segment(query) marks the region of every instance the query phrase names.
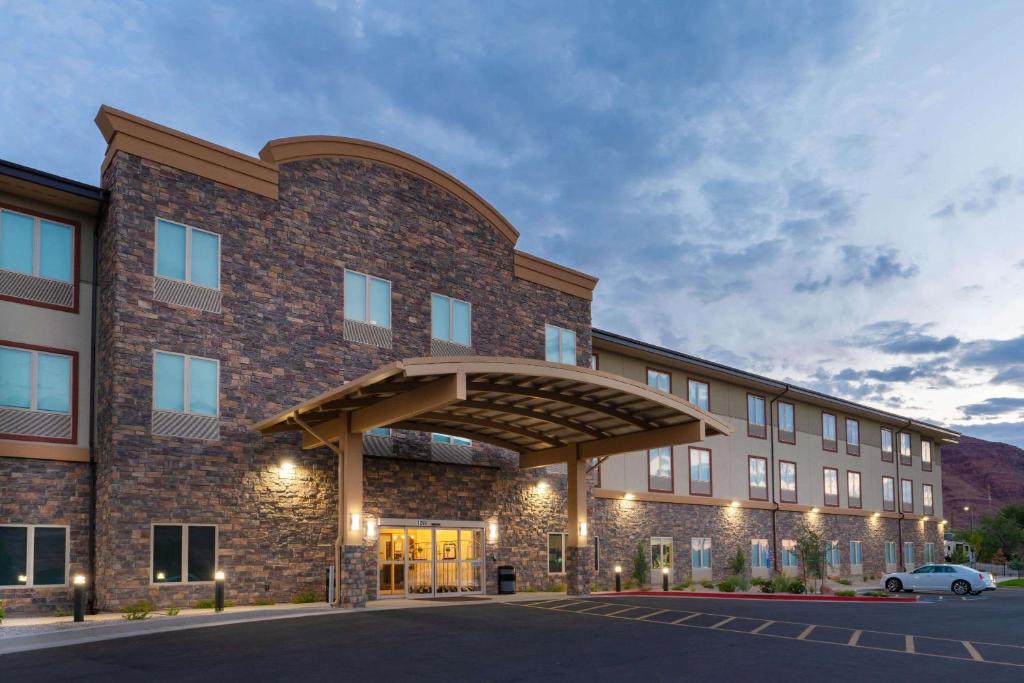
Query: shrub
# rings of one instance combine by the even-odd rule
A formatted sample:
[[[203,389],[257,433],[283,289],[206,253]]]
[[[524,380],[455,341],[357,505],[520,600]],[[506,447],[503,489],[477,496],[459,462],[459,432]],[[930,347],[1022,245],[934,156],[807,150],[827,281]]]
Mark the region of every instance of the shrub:
[[[152,604],[145,600],[141,600],[137,602],[129,605],[122,611],[122,618],[130,621],[146,619],[154,609]]]
[[[795,594],[801,594],[805,592],[805,587],[803,583],[800,579],[794,579],[790,584],[788,592]]]
[[[73,612],[69,610],[54,610],[51,616],[58,617],[65,617],[72,616]]]
[[[636,581],[638,585],[646,585],[650,580],[650,565],[647,556],[647,551],[644,542],[640,541],[637,545],[634,555],[631,577]]]
[[[714,587],[714,583],[709,579],[703,579],[700,581],[700,585],[705,588],[712,588]]]
[[[633,590],[638,587],[638,583],[634,579],[630,578],[623,582],[622,586],[624,590]]]
[[[254,600],[252,604],[260,606],[273,605],[275,604],[274,599],[269,597],[259,597]]]
[[[728,593],[735,592],[739,586],[739,582],[737,577],[728,577],[717,584],[718,590]]]
[[[210,609],[215,608],[215,601],[212,599],[203,599],[205,600],[200,600],[195,603],[194,607],[198,609]],[[233,601],[225,601],[224,606],[227,607],[233,607],[236,603]]]
[[[693,586],[692,580],[687,580],[682,582],[678,583],[671,588],[674,590],[687,590]]]
[[[839,590],[834,593],[835,596],[844,597],[856,597],[856,591],[852,590]]]
[[[889,597],[889,593],[882,591],[871,591],[863,593],[864,596],[873,597]]]
[[[792,581],[791,577],[782,574],[778,574],[772,578],[770,585],[772,590],[763,592],[780,593],[788,593]]]
[[[0,624],[2,624],[3,620],[5,617],[5,612],[4,605],[3,601],[0,601]]]
[[[770,594],[775,592],[773,583],[765,581],[760,585],[760,589],[762,593]]]
[[[306,589],[293,596],[291,602],[295,604],[301,604],[312,603],[320,601],[318,593],[312,589]]]
[[[834,580],[837,583],[848,586],[852,585],[852,583],[850,579],[846,578],[838,578]]]
[[[746,571],[747,560],[742,548],[737,548],[736,553],[729,561],[729,566],[733,574],[737,576],[745,575]]]
[[[763,578],[759,577],[755,577],[750,580],[750,584],[753,586],[757,586],[759,587],[764,585],[768,582]]]
[[[168,608],[165,612],[166,617],[167,616],[176,616],[180,613],[180,609],[179,608],[175,608],[171,607],[173,608]]]

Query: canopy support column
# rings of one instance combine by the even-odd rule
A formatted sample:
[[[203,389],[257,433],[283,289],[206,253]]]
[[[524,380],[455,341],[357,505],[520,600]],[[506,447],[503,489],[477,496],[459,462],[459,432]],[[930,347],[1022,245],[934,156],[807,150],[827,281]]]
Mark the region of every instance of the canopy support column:
[[[567,496],[568,528],[565,564],[566,570],[567,595],[590,595],[590,582],[592,571],[592,549],[589,543],[590,532],[587,511],[587,459],[580,457],[580,446],[576,443],[572,457],[567,458]]]

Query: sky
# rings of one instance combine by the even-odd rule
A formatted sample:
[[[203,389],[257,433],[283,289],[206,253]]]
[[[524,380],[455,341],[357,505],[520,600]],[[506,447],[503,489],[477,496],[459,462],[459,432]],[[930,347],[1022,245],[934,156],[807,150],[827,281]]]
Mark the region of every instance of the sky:
[[[336,0],[282,3],[98,2],[0,2],[4,54],[0,74],[0,158],[96,184],[105,145],[92,119],[104,103],[254,156],[267,140],[292,135],[327,134],[365,138],[413,153],[459,177],[501,211],[521,232],[519,248],[600,277],[593,308],[595,326],[987,438],[1024,446],[1024,55],[1024,10],[1019,2],[598,2],[367,2]]]

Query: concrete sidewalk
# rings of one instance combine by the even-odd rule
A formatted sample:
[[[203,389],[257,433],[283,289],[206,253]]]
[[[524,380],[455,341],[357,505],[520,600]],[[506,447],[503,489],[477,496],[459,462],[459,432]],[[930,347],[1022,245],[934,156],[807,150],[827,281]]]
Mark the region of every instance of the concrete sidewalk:
[[[16,652],[50,648],[158,633],[252,622],[321,616],[369,613],[389,610],[455,606],[483,605],[524,600],[535,600],[539,597],[563,598],[565,593],[520,593],[515,595],[493,596],[479,596],[474,599],[395,599],[371,601],[365,609],[335,608],[323,603],[230,607],[220,614],[208,609],[182,609],[176,616],[167,616],[164,611],[153,611],[146,620],[127,621],[118,613],[105,613],[87,616],[85,622],[75,624],[71,617],[17,617],[5,619],[0,627],[0,655]]]

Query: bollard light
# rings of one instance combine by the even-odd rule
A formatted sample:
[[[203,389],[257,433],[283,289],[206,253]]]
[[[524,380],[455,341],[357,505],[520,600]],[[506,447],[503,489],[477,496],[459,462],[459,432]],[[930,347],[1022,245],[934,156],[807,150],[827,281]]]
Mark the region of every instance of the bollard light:
[[[73,594],[73,622],[84,622],[84,617],[85,597],[86,577],[82,574],[76,574],[73,578],[74,593]]]
[[[615,592],[621,592],[621,575],[622,569],[621,565],[617,565],[614,567],[615,577]]]
[[[663,582],[662,580],[663,586],[663,591],[668,591],[669,587],[669,567],[663,567],[662,570]]]
[[[225,573],[221,570],[215,571],[215,612],[223,612],[224,608]]]

